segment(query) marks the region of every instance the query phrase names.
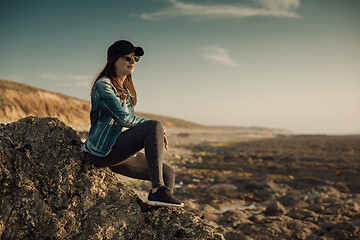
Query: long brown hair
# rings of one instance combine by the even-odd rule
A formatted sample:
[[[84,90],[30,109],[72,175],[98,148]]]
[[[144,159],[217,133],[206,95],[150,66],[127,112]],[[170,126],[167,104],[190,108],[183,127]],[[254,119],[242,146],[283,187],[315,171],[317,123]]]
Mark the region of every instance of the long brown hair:
[[[123,84],[123,86],[121,86],[119,79],[116,73],[115,63],[120,56],[121,58],[121,55],[118,56],[112,57],[111,56],[108,60],[105,66],[101,72],[99,74],[94,81],[92,85],[91,92],[92,93],[95,84],[101,77],[106,76],[110,79],[112,83],[117,90],[120,96],[120,99],[126,99],[128,95],[128,93],[126,89],[125,90],[125,86],[129,89],[130,93],[131,100],[133,105],[135,106],[137,102],[137,97],[134,85],[132,79],[131,75],[128,75],[125,80]]]

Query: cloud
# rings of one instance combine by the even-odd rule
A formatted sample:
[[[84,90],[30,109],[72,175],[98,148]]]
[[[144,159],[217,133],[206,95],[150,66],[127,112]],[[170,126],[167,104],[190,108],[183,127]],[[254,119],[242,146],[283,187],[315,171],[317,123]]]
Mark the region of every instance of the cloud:
[[[40,76],[40,78],[50,80],[62,80],[75,81],[79,81],[90,80],[91,79],[89,75],[60,75],[50,72],[45,72],[47,73],[42,73]]]
[[[40,78],[44,79],[53,80],[60,80],[61,78],[60,76],[50,72],[47,72],[42,74],[41,73]]]
[[[300,6],[300,0],[254,0],[247,4],[203,4],[184,2],[180,0],[166,0],[172,5],[158,12],[146,13],[141,13],[140,18],[151,21],[173,18],[192,16],[207,18],[242,18],[256,16],[269,16],[276,17],[299,18],[298,14],[294,11]]]
[[[71,86],[71,84],[67,82],[57,82],[56,85],[62,87],[67,87]]]
[[[90,76],[88,75],[69,75],[68,74],[67,79],[72,80],[89,80],[90,78]]]
[[[280,9],[288,11],[295,11],[300,5],[300,0],[270,0],[272,1],[266,0],[255,0],[258,4],[268,9]]]
[[[209,45],[201,48],[201,49],[203,52],[203,53],[202,57],[210,62],[237,68],[239,66],[238,65],[230,56],[227,49],[225,49],[217,45]]]
[[[75,85],[83,87],[84,86],[90,86],[91,84],[91,82],[89,81],[79,81],[75,83],[77,84]]]
[[[52,80],[57,81],[57,85],[62,87],[77,86],[90,86],[91,82],[91,77],[88,75],[58,75],[51,72],[47,72],[40,75],[40,78],[46,80]]]
[[[68,78],[66,79],[73,81],[75,81],[75,85],[78,86],[82,87],[86,86],[90,86],[91,84],[91,77],[88,75],[70,75],[66,77]]]

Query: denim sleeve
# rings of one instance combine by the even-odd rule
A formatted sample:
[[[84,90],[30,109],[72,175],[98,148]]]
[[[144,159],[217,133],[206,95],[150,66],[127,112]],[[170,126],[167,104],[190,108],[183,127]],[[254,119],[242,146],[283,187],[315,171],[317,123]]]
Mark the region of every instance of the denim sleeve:
[[[116,95],[110,83],[108,83],[105,81],[100,81],[96,86],[95,91],[96,97],[98,100],[99,107],[103,109],[110,114],[111,117],[118,123],[123,126],[130,128],[142,122],[147,120],[143,118],[137,117],[133,114],[126,112]]]

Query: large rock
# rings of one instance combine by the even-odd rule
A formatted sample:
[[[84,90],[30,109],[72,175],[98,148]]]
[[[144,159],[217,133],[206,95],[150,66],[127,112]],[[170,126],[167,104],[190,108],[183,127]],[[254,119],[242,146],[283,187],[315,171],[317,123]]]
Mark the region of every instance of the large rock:
[[[27,117],[16,122],[0,126],[0,239],[154,239],[223,239],[222,235],[198,217],[182,209],[161,207],[151,207],[143,203],[132,190],[125,185],[108,168],[98,168],[88,162],[80,150],[82,143],[76,132],[55,118],[41,118]]]

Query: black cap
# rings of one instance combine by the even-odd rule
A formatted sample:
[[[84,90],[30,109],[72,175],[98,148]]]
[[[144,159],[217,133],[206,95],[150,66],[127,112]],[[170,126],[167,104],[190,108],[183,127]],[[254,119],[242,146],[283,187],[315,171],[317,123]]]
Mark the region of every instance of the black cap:
[[[140,47],[135,47],[133,44],[126,40],[119,40],[112,44],[108,49],[107,54],[107,58],[114,57],[120,55],[125,55],[129,54],[134,51],[136,56],[143,56],[144,54],[144,52],[142,48]]]

